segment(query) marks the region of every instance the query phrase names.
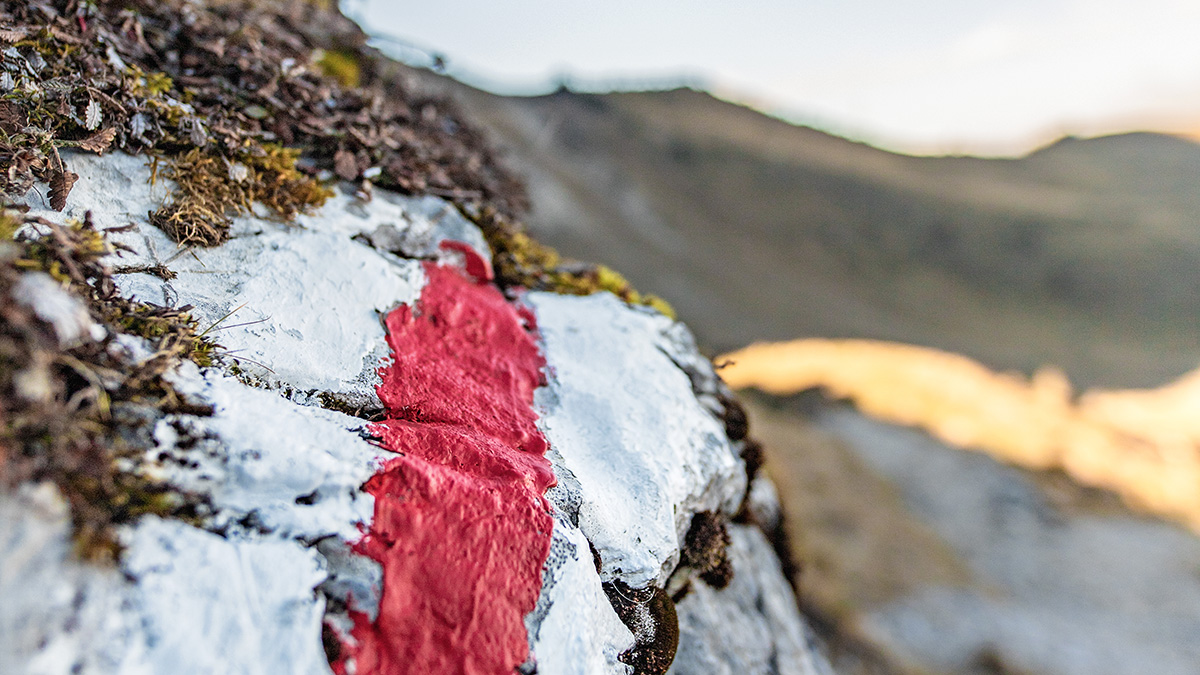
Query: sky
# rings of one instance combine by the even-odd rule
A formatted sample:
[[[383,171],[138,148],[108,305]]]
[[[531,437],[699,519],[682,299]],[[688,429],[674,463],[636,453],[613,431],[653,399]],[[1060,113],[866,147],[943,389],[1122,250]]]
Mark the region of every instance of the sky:
[[[343,9],[372,33],[411,45],[445,55],[450,75],[498,93],[541,93],[566,80],[576,89],[653,87],[684,81],[777,116],[898,151],[925,154],[1015,155],[1067,134],[1088,135],[1142,129],[1200,133],[1200,0],[722,0],[610,0],[584,3],[577,0],[423,0],[342,0]]]

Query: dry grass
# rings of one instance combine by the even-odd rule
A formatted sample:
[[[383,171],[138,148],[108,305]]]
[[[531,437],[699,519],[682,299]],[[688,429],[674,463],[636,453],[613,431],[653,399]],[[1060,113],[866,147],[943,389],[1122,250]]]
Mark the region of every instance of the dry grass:
[[[1181,522],[1200,533],[1200,389],[1200,371],[1155,390],[1089,391],[1076,399],[1064,374],[1047,368],[1028,379],[1018,375],[994,372],[963,356],[916,346],[872,341],[811,339],[775,344],[758,344],[720,358],[730,364],[720,372],[734,388],[755,387],[774,394],[789,394],[819,387],[834,398],[850,400],[866,414],[889,422],[918,427],[957,447],[984,451],[1001,460],[1032,469],[1060,469],[1083,485],[1108,489],[1122,496],[1131,506]]]

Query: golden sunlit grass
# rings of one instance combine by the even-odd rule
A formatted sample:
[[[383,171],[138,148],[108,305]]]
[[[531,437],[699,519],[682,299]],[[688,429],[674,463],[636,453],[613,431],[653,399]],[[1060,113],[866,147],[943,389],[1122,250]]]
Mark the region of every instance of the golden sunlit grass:
[[[997,373],[963,356],[916,346],[864,340],[807,339],[784,343],[757,344],[717,359],[729,363],[720,373],[735,388],[754,387],[779,396],[819,387],[833,397],[850,400],[864,412],[881,420],[922,428],[954,446],[985,451],[1001,460],[1036,469],[1060,468],[1081,483],[1118,492],[1132,506],[1177,520],[1200,533],[1200,371],[1155,390],[1091,390],[1074,400],[1067,377],[1055,369],[1044,369],[1028,379],[1018,375]]]

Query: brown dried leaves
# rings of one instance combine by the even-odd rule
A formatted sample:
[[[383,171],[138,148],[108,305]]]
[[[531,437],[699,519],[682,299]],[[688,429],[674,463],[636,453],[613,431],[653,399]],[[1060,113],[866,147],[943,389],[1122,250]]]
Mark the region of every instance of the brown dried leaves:
[[[110,127],[93,134],[90,136],[78,142],[78,148],[99,154],[103,154],[111,146],[116,135],[116,128]]]
[[[64,168],[54,171],[51,175],[49,182],[49,194],[48,196],[51,208],[56,211],[61,211],[65,208],[67,197],[80,176]]]

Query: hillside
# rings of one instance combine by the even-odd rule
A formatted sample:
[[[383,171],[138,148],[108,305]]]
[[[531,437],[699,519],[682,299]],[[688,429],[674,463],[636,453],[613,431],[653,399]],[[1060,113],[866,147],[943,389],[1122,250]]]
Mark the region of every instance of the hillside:
[[[602,261],[620,269],[638,286],[666,297],[695,328],[701,342],[717,351],[753,342],[810,336],[873,338],[915,343],[963,353],[994,367],[1028,372],[1048,362],[1063,367],[1077,384],[1105,386],[1154,386],[1193,368],[1200,359],[1200,292],[1190,275],[1200,264],[1200,192],[1192,187],[1200,169],[1200,145],[1172,137],[1142,133],[1088,140],[1066,139],[1020,159],[920,158],[893,154],[769,117],[693,90],[602,94],[557,93],[536,97],[499,97],[421,73],[428,86],[451,90],[509,153],[509,159],[529,180],[534,211],[528,224],[541,239],[577,257]]]

